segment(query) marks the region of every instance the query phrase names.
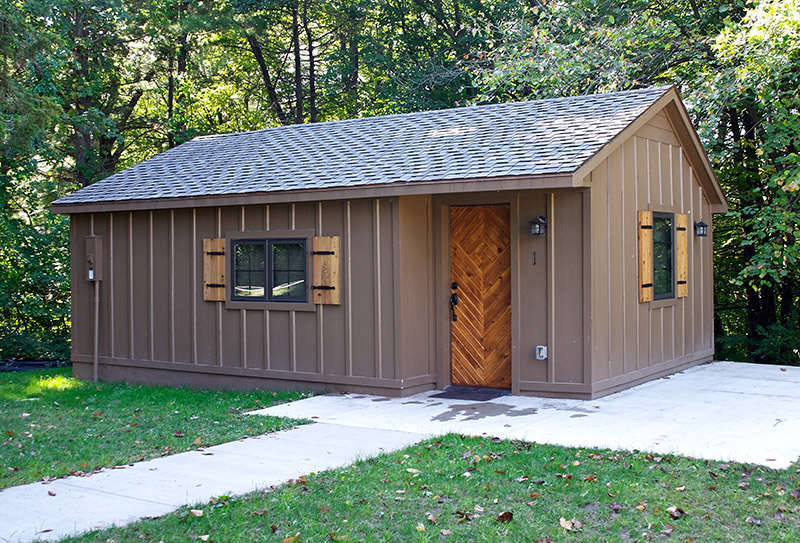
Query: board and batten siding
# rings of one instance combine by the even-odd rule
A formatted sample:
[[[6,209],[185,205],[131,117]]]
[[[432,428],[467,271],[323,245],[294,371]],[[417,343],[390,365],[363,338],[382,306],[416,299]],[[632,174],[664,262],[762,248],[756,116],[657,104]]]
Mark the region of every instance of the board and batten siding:
[[[713,355],[713,333],[712,320],[713,302],[711,237],[699,238],[694,236],[692,224],[701,219],[710,224],[712,218],[708,202],[666,116],[660,112],[634,135],[615,150],[591,174],[591,230],[592,378],[594,393],[612,392],[619,387],[711,359]],[[639,210],[689,214],[688,297],[640,303],[638,293],[638,242],[637,219]]]
[[[406,251],[429,252],[429,204],[421,197],[416,205],[398,205],[399,199],[386,198],[300,203],[83,214],[72,214],[72,299],[73,309],[72,356],[78,376],[91,375],[93,336],[92,285],[83,278],[83,238],[91,234],[102,236],[106,254],[105,280],[100,283],[99,359],[101,378],[226,387],[334,387],[339,384],[351,389],[398,395],[402,389],[432,388],[429,338],[426,302],[433,272],[426,268],[410,270],[408,280],[402,281],[394,262]],[[230,309],[222,302],[203,301],[203,238],[223,238],[227,232],[311,229],[318,236],[340,236],[342,304],[314,306],[313,310]],[[401,212],[413,215],[415,222],[398,220]],[[415,361],[402,367],[397,362],[403,357]],[[395,236],[406,241],[405,246],[395,243]],[[414,337],[400,346],[402,337]]]

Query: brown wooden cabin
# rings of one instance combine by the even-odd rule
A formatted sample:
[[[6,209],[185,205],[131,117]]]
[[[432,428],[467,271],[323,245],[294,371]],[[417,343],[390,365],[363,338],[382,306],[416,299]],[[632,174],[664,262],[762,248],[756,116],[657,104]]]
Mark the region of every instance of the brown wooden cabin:
[[[199,137],[54,202],[54,211],[71,214],[72,292],[72,358],[75,376],[90,377],[96,355],[100,379],[216,387],[325,389],[402,396],[455,384],[507,388],[514,394],[594,398],[713,359],[712,238],[696,231],[728,205],[675,88],[652,89],[280,127],[253,132]],[[93,287],[99,287],[97,343],[95,348]]]

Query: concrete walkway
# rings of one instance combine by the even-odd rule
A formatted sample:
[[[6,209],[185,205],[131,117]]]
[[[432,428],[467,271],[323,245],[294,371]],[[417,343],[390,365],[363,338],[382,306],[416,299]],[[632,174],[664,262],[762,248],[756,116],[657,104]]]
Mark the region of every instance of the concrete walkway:
[[[315,421],[356,427],[418,432],[431,436],[451,432],[493,436],[569,446],[638,450],[667,454],[672,453],[715,460],[755,463],[774,468],[786,468],[800,456],[800,368],[725,362],[715,362],[593,401],[563,400],[522,397],[501,397],[484,403],[431,398],[438,392],[429,392],[402,399],[393,399],[355,394],[318,396],[262,410],[263,414],[311,419]]]
[[[402,448],[424,439],[423,434],[400,431],[361,428],[321,423],[228,443],[198,451],[189,452],[138,463],[123,469],[111,469],[83,477],[68,477],[45,484],[37,483],[0,490],[0,541],[26,543],[37,540],[53,540],[99,528],[126,524],[141,518],[164,515],[184,505],[207,502],[214,496],[241,494],[279,484],[303,475],[350,464],[355,460]]]
[[[800,368],[719,362],[697,368],[594,401],[560,400],[506,396],[485,402],[431,398],[438,392],[430,392],[399,400],[358,394],[339,394],[314,397],[256,412],[265,414],[313,419],[317,424],[171,456],[82,477],[69,477],[46,484],[38,483],[0,490],[0,542],[29,542],[37,539],[52,540],[101,527],[124,524],[142,517],[163,515],[185,504],[206,502],[213,496],[239,494],[285,482],[300,475],[345,465],[355,460],[410,445],[422,439],[448,432],[487,435],[572,446],[643,450],[659,453],[676,453],[715,460],[749,462],[784,469],[800,457]]]

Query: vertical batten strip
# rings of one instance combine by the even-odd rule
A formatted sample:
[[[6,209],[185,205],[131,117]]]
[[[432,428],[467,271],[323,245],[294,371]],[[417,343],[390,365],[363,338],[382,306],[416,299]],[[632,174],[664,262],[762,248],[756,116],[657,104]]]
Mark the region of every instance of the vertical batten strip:
[[[620,194],[620,220],[619,241],[621,244],[621,285],[622,298],[621,303],[622,309],[622,342],[621,346],[622,360],[622,373],[626,375],[629,371],[627,365],[627,353],[628,349],[627,336],[628,329],[627,314],[627,304],[625,294],[627,285],[626,278],[627,260],[625,239],[627,239],[626,232],[626,226],[625,187],[626,182],[625,157],[625,146],[623,142],[620,148],[620,177],[619,181],[621,189]]]
[[[175,352],[175,264],[175,229],[174,210],[170,210],[170,254],[169,258],[170,276],[169,290],[170,294],[170,361],[174,363],[176,359]]]
[[[153,245],[154,241],[153,230],[153,211],[148,211],[148,256],[149,278],[148,286],[149,294],[149,339],[149,360],[153,361],[155,359],[154,348],[154,289],[153,285],[154,275],[154,262]]]
[[[638,190],[640,182],[638,178],[638,144],[639,138],[633,136],[633,165],[634,169],[632,174],[634,180],[633,184],[634,192],[634,209],[638,208],[639,203],[638,196],[639,198]],[[636,354],[635,358],[636,362],[636,370],[641,369],[640,358],[640,345],[641,341],[640,320],[639,315],[641,311],[641,308],[637,307],[636,330]]]
[[[270,346],[270,336],[269,332],[270,310],[263,310],[264,320],[264,347],[265,365],[266,369],[271,369]],[[264,210],[264,228],[267,232],[270,228],[270,207],[267,203]]]
[[[317,372],[324,375],[324,336],[323,331],[324,322],[323,315],[324,305],[320,305],[316,307],[317,329]],[[316,236],[322,236],[322,202],[318,202],[316,205]]]
[[[348,377],[353,375],[353,345],[352,322],[352,298],[351,247],[352,243],[351,236],[351,203],[349,199],[346,202],[345,225],[346,265],[346,282],[347,286],[346,299],[346,317],[345,321],[346,333],[345,332],[347,373]]]
[[[296,312],[291,310],[290,315],[290,354],[292,371],[296,371],[297,365],[297,347]],[[290,206],[290,229],[293,230],[296,228],[296,204],[292,203]]]
[[[511,379],[511,393],[517,396],[520,392],[521,372],[521,354],[518,347],[521,343],[522,336],[521,315],[522,302],[521,295],[521,257],[519,228],[512,228],[511,225],[520,225],[520,194],[515,194],[511,200],[509,223],[510,235],[510,241],[512,249],[512,260],[510,268],[511,276],[511,322],[512,326]]]
[[[114,231],[113,227],[114,217],[114,213],[110,211],[109,216],[108,254],[109,258],[108,289],[109,307],[109,354],[110,358],[115,358],[115,327],[114,294]]]
[[[546,229],[547,237],[547,268],[548,308],[548,343],[549,349],[547,360],[547,368],[548,382],[553,383],[556,381],[555,369],[555,361],[557,353],[556,348],[556,337],[555,274],[555,244],[554,240],[555,234],[555,193],[547,193],[547,217],[551,227]]]
[[[216,303],[216,329],[216,366],[223,366],[223,329],[222,320],[223,316],[222,307],[224,304],[220,303]],[[216,223],[215,227],[217,234],[217,238],[222,238],[222,226],[221,207],[217,207],[216,212]]]
[[[606,181],[605,185],[606,201],[605,211],[606,217],[605,224],[606,228],[605,245],[605,254],[607,272],[606,287],[606,300],[607,324],[606,328],[607,332],[606,363],[607,377],[613,376],[613,371],[611,357],[613,350],[613,344],[612,329],[614,323],[612,317],[612,282],[613,278],[611,266],[611,220],[609,216],[611,205],[611,157],[605,159],[606,171]]]
[[[191,242],[192,250],[192,260],[191,267],[193,280],[191,282],[191,322],[192,330],[191,353],[191,361],[194,365],[198,363],[197,354],[197,285],[200,281],[197,274],[197,261],[198,257],[197,253],[198,241],[197,236],[196,213],[196,208],[192,208],[192,229]]]
[[[375,296],[375,312],[376,356],[375,358],[377,367],[375,374],[378,378],[382,378],[382,319],[381,294],[382,290],[381,279],[381,262],[380,221],[380,200],[375,198],[374,212],[373,235],[375,253],[374,260]]]
[[[240,352],[241,354],[240,367],[247,369],[248,365],[247,360],[248,360],[247,353],[247,309],[240,309]],[[240,231],[245,231],[246,227],[245,206],[240,206]],[[233,282],[233,274],[231,274],[231,278],[229,281]],[[230,255],[231,260],[234,255]]]
[[[133,212],[128,212],[128,288],[129,298],[128,302],[129,310],[129,350],[130,354],[129,359],[135,360],[134,343],[134,297],[133,278],[134,274],[133,265]]]

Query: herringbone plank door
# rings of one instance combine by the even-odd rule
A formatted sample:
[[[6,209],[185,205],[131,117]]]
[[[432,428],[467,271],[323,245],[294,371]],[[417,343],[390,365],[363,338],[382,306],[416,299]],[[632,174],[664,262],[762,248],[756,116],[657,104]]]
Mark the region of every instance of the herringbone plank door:
[[[452,383],[458,385],[510,388],[511,382],[511,306],[509,205],[481,205],[477,206],[454,206],[450,208],[451,254],[451,280],[456,283],[459,300],[455,308],[456,320],[451,323],[452,361]]]

